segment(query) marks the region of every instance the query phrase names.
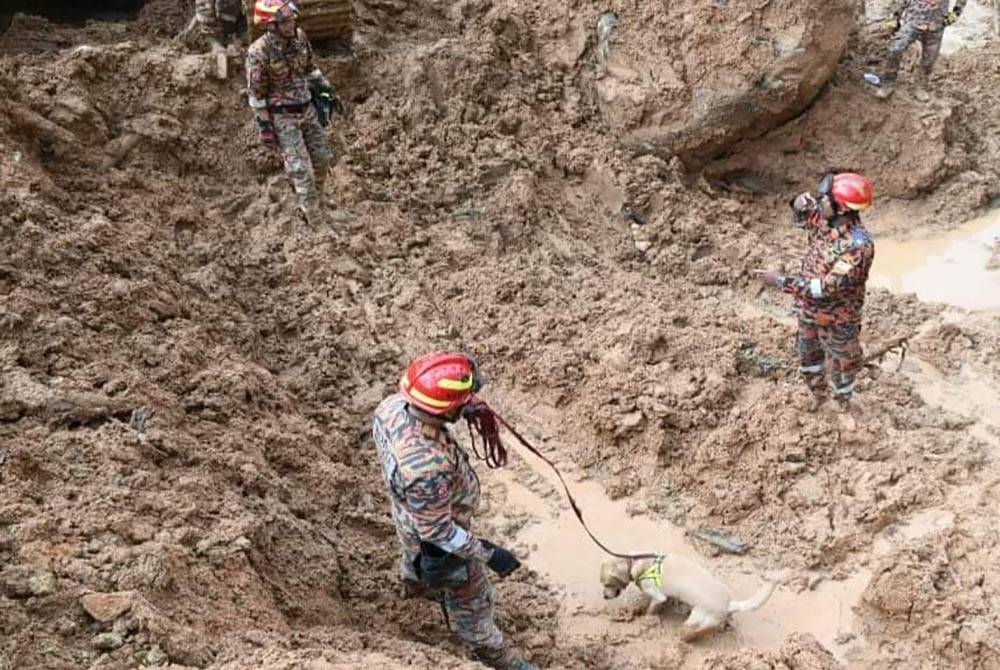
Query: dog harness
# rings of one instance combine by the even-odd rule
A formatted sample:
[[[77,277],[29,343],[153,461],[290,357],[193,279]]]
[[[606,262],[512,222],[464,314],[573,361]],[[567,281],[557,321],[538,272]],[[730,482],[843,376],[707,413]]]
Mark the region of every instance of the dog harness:
[[[662,566],[665,556],[660,556],[655,559],[653,563],[637,576],[635,580],[637,585],[644,581],[649,581],[658,589],[662,589]]]

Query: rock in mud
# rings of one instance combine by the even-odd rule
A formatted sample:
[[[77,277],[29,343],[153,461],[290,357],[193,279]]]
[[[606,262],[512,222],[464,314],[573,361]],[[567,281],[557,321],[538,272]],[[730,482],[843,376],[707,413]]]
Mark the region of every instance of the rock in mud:
[[[131,609],[135,598],[135,593],[130,591],[115,593],[90,593],[81,597],[80,602],[86,612],[95,620],[101,622],[109,622],[116,619]]]
[[[701,163],[739,141],[761,135],[799,114],[817,95],[835,70],[854,25],[851,3],[846,0],[808,0],[804,2],[730,3],[723,7],[711,2],[694,7],[667,6],[660,17],[642,16],[642,9],[618,15],[611,44],[604,40],[597,60],[603,61],[603,75],[595,83],[596,100],[606,120],[625,146],[640,154],[677,155],[690,164]],[[722,52],[717,47],[721,41],[731,46]],[[662,39],[663,32],[670,32],[670,39]]]
[[[111,651],[124,645],[124,639],[122,635],[118,633],[110,632],[99,634],[93,638],[92,643],[95,649],[102,651]]]
[[[32,595],[37,596],[44,596],[54,594],[57,588],[57,580],[54,574],[50,572],[44,572],[32,576],[28,581],[28,587]]]

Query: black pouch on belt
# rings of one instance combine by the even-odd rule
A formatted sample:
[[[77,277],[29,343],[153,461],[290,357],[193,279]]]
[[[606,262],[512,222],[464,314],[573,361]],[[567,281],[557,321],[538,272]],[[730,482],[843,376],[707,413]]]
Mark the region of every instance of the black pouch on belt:
[[[425,542],[420,542],[420,553],[414,561],[414,566],[421,582],[431,589],[453,590],[460,588],[469,582],[468,563],[465,559],[445,551],[435,545]]]

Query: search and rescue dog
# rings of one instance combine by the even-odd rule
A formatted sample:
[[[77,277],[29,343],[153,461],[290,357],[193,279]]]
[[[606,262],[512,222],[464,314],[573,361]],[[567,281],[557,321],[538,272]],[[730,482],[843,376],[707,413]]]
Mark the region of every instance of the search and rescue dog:
[[[731,614],[756,610],[770,598],[777,584],[777,580],[770,580],[753,596],[744,600],[733,600],[728,587],[696,562],[674,554],[667,554],[654,559],[644,558],[640,559],[616,558],[602,563],[600,577],[605,599],[615,598],[633,581],[651,600],[648,613],[652,614],[671,597],[691,606],[690,614],[684,624],[682,639],[689,642],[722,628]]]

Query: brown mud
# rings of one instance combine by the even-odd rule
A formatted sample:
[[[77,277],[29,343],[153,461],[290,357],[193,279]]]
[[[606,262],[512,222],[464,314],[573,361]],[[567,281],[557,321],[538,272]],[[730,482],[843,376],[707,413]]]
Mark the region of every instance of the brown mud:
[[[499,585],[501,626],[539,666],[575,668],[1000,669],[1000,466],[1000,324],[995,312],[961,310],[959,301],[870,287],[863,340],[870,350],[893,337],[910,337],[906,360],[892,353],[863,376],[854,413],[804,412],[787,300],[758,290],[753,269],[795,265],[803,240],[788,224],[786,199],[830,165],[856,165],[873,174],[881,198],[870,219],[877,240],[921,240],[959,231],[1000,195],[997,43],[951,52],[928,85],[903,85],[885,101],[870,96],[858,79],[886,36],[843,20],[843,3],[678,3],[611,3],[619,24],[604,49],[596,31],[604,6],[527,1],[359,2],[355,58],[323,57],[351,110],[334,134],[339,150],[329,229],[308,229],[298,220],[277,160],[255,144],[235,57],[228,82],[215,79],[211,61],[171,40],[188,14],[187,2],[156,0],[133,21],[63,25],[17,15],[0,45],[0,367],[0,669],[471,667],[432,604],[396,597],[396,542],[367,432],[370,413],[411,356],[435,347],[475,350],[488,374],[487,399],[565,469],[597,531],[618,549],[678,551],[701,560],[744,597],[776,570],[785,578],[771,602],[703,644],[679,642],[680,610],[647,618],[632,593],[605,604],[596,581],[601,554],[585,540],[545,467],[518,451],[506,471],[487,473],[479,533],[518,550],[527,568]],[[752,544],[744,556],[725,555],[685,533],[707,526]],[[824,5],[837,29],[807,58],[813,5]],[[741,103],[760,114],[759,128],[725,112]],[[648,73],[634,67],[644,52],[655,67]]]

